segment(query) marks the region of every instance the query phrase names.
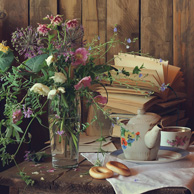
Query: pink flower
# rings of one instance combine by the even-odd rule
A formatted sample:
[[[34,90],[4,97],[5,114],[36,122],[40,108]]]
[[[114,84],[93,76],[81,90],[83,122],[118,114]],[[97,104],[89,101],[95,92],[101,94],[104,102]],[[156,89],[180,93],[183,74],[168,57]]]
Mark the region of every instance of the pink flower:
[[[37,24],[40,26],[37,28],[37,32],[38,30],[39,34],[43,34],[41,35],[46,36],[50,30],[50,28],[48,28],[46,24]]]
[[[89,87],[91,85],[91,81],[92,81],[90,76],[86,77],[85,77],[81,79],[78,83],[79,84],[74,85],[74,87],[77,91],[78,90],[83,87],[86,88],[84,87]]]
[[[89,52],[84,48],[78,48],[75,52],[74,54],[75,62],[72,63],[72,65],[76,66],[81,64],[84,65],[85,65],[88,57]]]
[[[106,104],[107,102],[107,98],[100,95],[98,95],[94,97],[95,102],[103,104]]]
[[[22,117],[22,113],[21,109],[16,110],[15,112],[13,112],[12,116],[13,122],[14,124],[18,122],[21,118]]]
[[[57,169],[52,168],[48,170],[47,171],[47,172],[52,173]]]
[[[66,24],[68,30],[71,29],[75,29],[78,25],[78,21],[75,19],[71,20],[69,20]]]
[[[175,136],[177,137],[175,137],[177,144],[177,146],[183,146],[184,144],[182,137]]]
[[[61,15],[58,15],[54,16],[51,20],[51,24],[55,25],[53,26],[57,26],[61,25],[62,21],[63,23],[63,17],[62,19]]]

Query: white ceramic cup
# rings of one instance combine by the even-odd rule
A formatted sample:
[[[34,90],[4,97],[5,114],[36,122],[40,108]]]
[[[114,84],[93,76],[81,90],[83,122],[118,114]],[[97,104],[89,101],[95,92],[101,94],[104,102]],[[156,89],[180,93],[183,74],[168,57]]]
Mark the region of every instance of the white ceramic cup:
[[[183,149],[187,149],[190,144],[194,143],[194,142],[190,143],[191,137],[194,133],[194,131],[192,132],[190,128],[177,126],[167,126],[169,127],[164,127],[161,132],[161,137],[160,146],[176,147],[179,148]]]

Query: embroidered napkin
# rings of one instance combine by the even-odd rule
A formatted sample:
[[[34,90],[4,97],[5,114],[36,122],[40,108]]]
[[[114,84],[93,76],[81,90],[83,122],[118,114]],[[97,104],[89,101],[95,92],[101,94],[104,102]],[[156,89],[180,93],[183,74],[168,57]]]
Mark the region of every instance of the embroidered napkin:
[[[187,150],[191,153],[183,159],[177,161],[159,164],[137,164],[129,162],[124,161],[118,158],[114,157],[107,153],[104,157],[102,154],[99,154],[99,158],[102,162],[105,167],[106,162],[113,160],[123,163],[130,168],[131,172],[131,176],[125,177],[121,175],[117,176],[107,179],[113,187],[117,194],[137,194],[156,189],[167,187],[184,187],[188,189],[194,194],[194,146],[192,146]],[[93,164],[94,164],[97,158],[97,153],[81,153],[86,158]]]

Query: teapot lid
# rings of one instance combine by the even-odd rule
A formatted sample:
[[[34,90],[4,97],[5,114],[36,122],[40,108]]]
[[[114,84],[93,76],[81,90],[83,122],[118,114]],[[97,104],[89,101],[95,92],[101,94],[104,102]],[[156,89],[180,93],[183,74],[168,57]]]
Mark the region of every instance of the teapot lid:
[[[145,112],[145,110],[144,109],[140,109],[136,112],[139,113],[134,117],[130,119],[129,124],[130,122],[135,123],[140,123],[138,124],[143,123],[141,124],[145,123],[144,124],[146,123],[150,125],[154,125],[159,122],[161,118],[158,114],[149,112]]]

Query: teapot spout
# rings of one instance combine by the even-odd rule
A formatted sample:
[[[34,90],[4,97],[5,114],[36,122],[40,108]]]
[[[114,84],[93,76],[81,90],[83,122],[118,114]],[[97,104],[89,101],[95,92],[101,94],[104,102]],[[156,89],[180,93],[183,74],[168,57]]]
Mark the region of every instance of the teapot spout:
[[[144,141],[146,146],[150,149],[152,149],[155,145],[158,140],[160,140],[160,132],[162,129],[163,128],[159,125],[155,125],[154,127],[145,134]]]

